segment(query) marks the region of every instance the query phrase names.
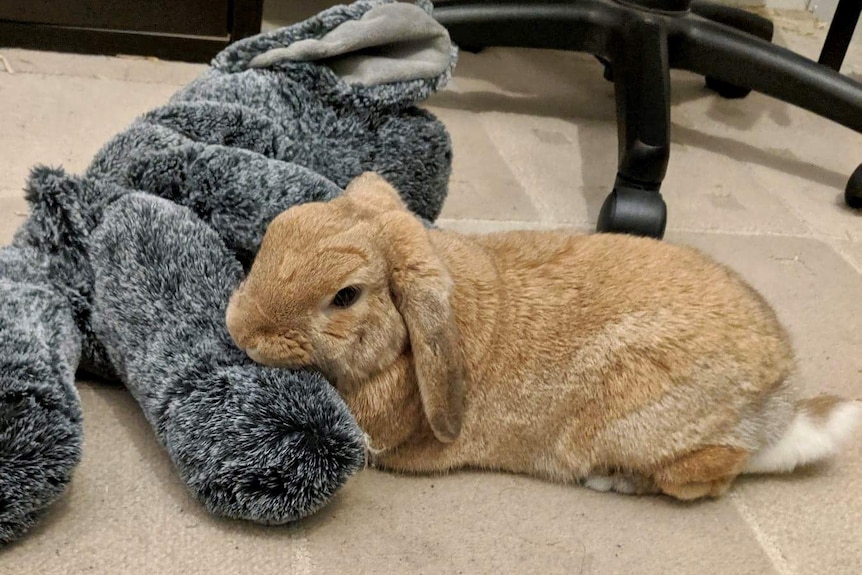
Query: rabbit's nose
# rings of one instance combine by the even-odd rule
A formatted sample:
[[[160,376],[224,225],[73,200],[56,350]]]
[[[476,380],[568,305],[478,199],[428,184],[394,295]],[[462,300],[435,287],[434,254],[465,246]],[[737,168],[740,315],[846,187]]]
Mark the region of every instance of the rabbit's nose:
[[[243,347],[242,342],[241,331],[239,328],[240,323],[237,319],[237,313],[233,310],[233,306],[229,306],[225,316],[225,323],[229,334],[237,346],[241,348]]]
[[[231,299],[227,307],[225,314],[225,324],[230,335],[238,347],[245,348],[249,343],[250,328],[248,329],[248,320],[246,311],[237,303],[235,299]]]

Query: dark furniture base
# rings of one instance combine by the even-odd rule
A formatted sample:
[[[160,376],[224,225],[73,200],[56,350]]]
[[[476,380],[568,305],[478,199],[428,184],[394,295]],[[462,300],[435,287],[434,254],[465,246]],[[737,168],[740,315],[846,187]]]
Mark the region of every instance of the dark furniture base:
[[[225,3],[213,2],[212,10],[224,10],[220,17],[210,18],[204,26],[191,22],[184,28],[181,22],[176,22],[178,12],[165,13],[154,19],[135,23],[136,29],[123,28],[127,24],[117,12],[117,26],[111,27],[112,10],[123,10],[112,3],[104,3],[104,12],[98,14],[102,27],[91,27],[85,22],[60,24],[47,22],[62,20],[64,3],[60,2],[45,4],[44,12],[35,14],[32,21],[4,19],[0,13],[0,47],[8,47],[78,53],[114,55],[118,54],[150,56],[168,60],[195,62],[208,62],[220,51],[234,41],[259,33],[261,28],[263,0],[221,0]]]
[[[862,3],[858,0],[840,0],[835,13],[818,62],[839,72],[857,25],[862,11]]]
[[[660,189],[667,169],[670,150],[670,69],[685,69],[705,76],[708,85],[724,97],[741,97],[754,90],[808,110],[862,133],[862,85],[827,67],[771,43],[773,28],[771,21],[742,10],[695,0],[567,0],[529,2],[522,0],[436,0],[434,16],[450,31],[453,41],[469,51],[494,46],[545,48],[587,52],[596,56],[606,65],[605,77],[615,82],[619,146],[619,162],[614,186],[600,212],[597,231],[620,232],[662,238],[668,217]],[[845,197],[849,206],[862,208],[862,166],[848,182]]]
[[[207,62],[230,43],[228,35],[222,38],[209,38],[178,36],[160,36],[146,33],[113,31],[0,21],[0,37],[4,46],[28,49],[89,54],[150,56],[167,60],[191,62]]]

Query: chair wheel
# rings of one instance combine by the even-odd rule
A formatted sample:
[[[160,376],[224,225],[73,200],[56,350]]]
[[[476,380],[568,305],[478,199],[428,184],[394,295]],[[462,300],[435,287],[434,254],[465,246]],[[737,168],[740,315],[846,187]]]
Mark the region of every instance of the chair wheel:
[[[605,201],[600,212],[597,225],[597,231],[604,233],[625,233],[633,235],[651,237],[658,239],[663,237],[667,220],[667,210],[666,205],[659,192],[625,187],[620,186],[615,188]]]
[[[862,165],[860,165],[854,172],[849,179],[845,191],[845,201],[848,206],[855,209],[862,209]]]
[[[609,59],[599,56],[594,56],[603,66],[603,77],[606,81],[613,82],[614,80],[614,76],[613,67]]]
[[[746,97],[752,90],[748,88],[737,86],[706,75],[705,80],[706,86],[717,93],[722,97],[728,99],[738,99]]]

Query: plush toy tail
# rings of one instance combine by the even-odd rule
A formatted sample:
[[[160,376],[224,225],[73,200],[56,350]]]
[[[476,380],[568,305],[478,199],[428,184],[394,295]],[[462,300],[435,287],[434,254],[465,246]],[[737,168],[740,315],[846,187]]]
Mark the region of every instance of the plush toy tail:
[[[95,276],[93,323],[123,381],[137,400],[189,489],[209,510],[219,515],[268,523],[284,523],[303,517],[322,507],[336,491],[365,462],[361,430],[332,386],[315,374],[266,368],[255,364],[232,343],[223,319],[230,294],[242,278],[242,268],[215,231],[186,208],[143,194],[130,194],[110,207],[92,237],[91,261]]]
[[[834,456],[862,420],[862,402],[845,400],[831,395],[826,395],[800,400],[796,405],[796,413],[785,433],[778,441],[753,455],[744,469],[744,473],[783,473],[790,472],[799,467],[818,462]]]
[[[35,523],[41,513],[63,493],[81,456],[82,420],[80,402],[74,386],[74,376],[80,355],[82,336],[76,327],[67,300],[56,292],[49,281],[49,260],[35,249],[14,247],[0,248],[0,546],[17,539]]]

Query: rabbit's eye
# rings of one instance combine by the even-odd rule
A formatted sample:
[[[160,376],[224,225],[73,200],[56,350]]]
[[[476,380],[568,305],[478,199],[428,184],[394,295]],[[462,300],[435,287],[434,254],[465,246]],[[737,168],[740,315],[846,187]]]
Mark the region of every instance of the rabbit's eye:
[[[338,291],[334,297],[331,304],[332,306],[340,308],[348,308],[354,304],[358,299],[361,293],[361,289],[356,286],[348,286]]]

